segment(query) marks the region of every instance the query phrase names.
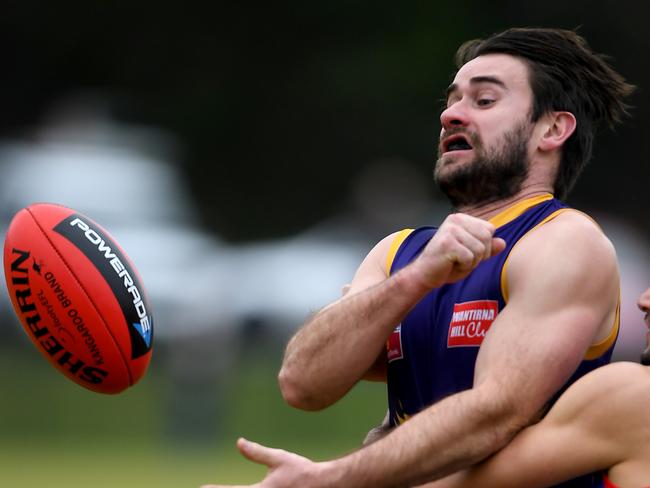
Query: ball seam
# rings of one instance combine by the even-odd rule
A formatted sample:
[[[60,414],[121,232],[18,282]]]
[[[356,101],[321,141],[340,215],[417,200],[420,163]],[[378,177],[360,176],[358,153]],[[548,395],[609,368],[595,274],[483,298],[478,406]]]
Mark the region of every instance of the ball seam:
[[[26,208],[26,210],[30,215],[52,248],[64,264],[95,310],[97,314],[115,345],[123,361],[128,377],[129,386],[133,386],[133,377],[129,367],[129,363],[119,343],[116,339],[111,329],[105,319],[102,315],[99,308],[78,277],[68,262],[54,244],[47,233],[30,208]]]

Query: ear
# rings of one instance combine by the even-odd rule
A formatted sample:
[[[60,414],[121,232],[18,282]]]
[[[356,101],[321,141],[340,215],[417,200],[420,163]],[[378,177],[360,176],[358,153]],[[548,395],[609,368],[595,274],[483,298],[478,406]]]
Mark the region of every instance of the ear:
[[[575,117],[572,113],[563,111],[551,112],[548,116],[546,129],[539,142],[539,149],[543,151],[552,151],[561,147],[564,143],[575,131],[577,123]]]

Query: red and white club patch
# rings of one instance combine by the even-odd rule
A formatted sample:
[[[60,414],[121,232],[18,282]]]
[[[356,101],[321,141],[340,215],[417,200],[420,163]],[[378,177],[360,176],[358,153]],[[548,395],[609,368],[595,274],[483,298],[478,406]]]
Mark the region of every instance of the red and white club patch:
[[[485,336],[498,312],[498,302],[494,300],[478,300],[467,302],[454,304],[454,307],[448,331],[447,347],[475,347],[480,346]]]
[[[394,329],[387,342],[387,358],[388,362],[399,359],[403,359],[403,355],[401,339],[401,324]]]

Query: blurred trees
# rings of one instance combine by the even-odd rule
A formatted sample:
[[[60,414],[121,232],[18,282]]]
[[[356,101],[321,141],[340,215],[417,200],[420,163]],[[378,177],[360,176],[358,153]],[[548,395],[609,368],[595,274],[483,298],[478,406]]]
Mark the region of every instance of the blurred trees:
[[[604,131],[597,141],[594,160],[575,189],[570,202],[587,210],[602,210],[625,216],[648,235],[644,211],[650,202],[645,186],[648,179],[647,90],[648,69],[645,62],[649,42],[645,27],[648,5],[626,2],[582,1],[550,6],[504,0],[492,2],[434,2],[288,1],[281,3],[223,2],[178,4],[151,2],[6,2],[0,20],[0,43],[3,55],[0,130],[5,137],[25,134],[58,98],[84,91],[106,95],[117,118],[164,128],[177,137],[184,151],[179,158],[207,225],[228,239],[239,240],[290,234],[344,209],[352,180],[365,167],[379,158],[396,157],[416,162],[424,179],[430,177],[439,127],[439,101],[453,71],[452,56],[460,42],[516,25],[576,26],[596,50],[611,55],[615,67],[641,88],[635,96],[633,118],[614,134]],[[431,197],[443,201],[431,184]]]

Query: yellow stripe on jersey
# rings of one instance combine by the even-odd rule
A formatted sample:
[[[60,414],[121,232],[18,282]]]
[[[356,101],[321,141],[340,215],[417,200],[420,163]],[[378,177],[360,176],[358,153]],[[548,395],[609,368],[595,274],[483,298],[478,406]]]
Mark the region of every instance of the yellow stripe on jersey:
[[[604,354],[613,344],[616,339],[619,330],[620,322],[620,294],[617,306],[614,323],[608,336],[601,342],[591,345],[585,354],[584,360],[591,360],[596,359]]]
[[[386,259],[386,276],[390,276],[391,268],[395,257],[401,245],[408,236],[412,233],[414,229],[409,229],[407,228],[397,233],[394,238],[389,249]]]
[[[488,220],[496,227],[502,226],[510,222],[530,208],[542,202],[552,199],[554,197],[549,193],[545,193],[540,195],[523,200],[517,203]]]
[[[397,425],[400,425],[410,419],[411,415],[407,414],[404,412],[404,408],[402,403],[401,400],[398,400],[398,405],[397,410],[395,413],[395,420]]]
[[[591,345],[585,354],[584,359],[589,360],[596,359],[606,352],[612,345],[616,339],[620,325],[620,293],[615,316],[609,335],[603,340],[597,343]],[[507,268],[509,260],[509,255],[502,268],[501,277],[501,291],[506,305],[508,301]],[[527,232],[529,232],[539,226],[555,218],[562,213],[569,211],[575,211],[581,213],[591,220],[595,222],[589,215],[574,209],[568,208],[562,208],[552,213]],[[510,208],[504,212],[505,213],[509,212]],[[541,202],[548,198],[544,198]]]
[[[501,275],[501,290],[503,298],[506,303],[508,302],[507,270],[508,265],[510,256],[510,254],[506,259],[502,268]],[[527,232],[529,232],[543,224],[548,222],[568,210],[575,211],[574,209],[568,208],[564,208],[557,210],[549,215],[533,227]],[[521,239],[512,247],[511,252]]]

